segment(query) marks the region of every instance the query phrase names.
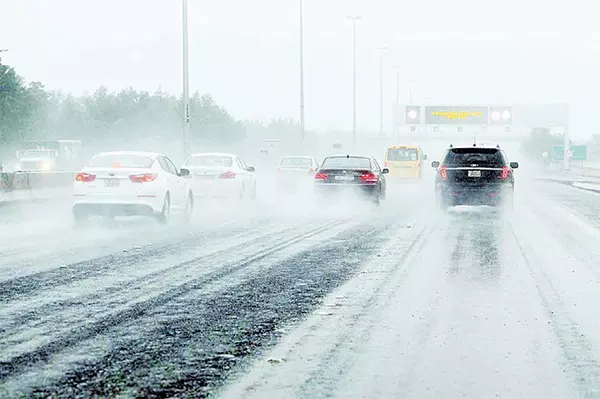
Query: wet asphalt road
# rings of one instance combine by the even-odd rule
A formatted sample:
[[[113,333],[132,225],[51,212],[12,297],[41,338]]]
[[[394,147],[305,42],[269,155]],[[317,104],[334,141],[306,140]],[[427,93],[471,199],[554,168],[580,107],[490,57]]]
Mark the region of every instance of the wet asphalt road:
[[[541,398],[600,397],[600,231],[600,195],[557,184],[522,181],[518,187],[514,214],[504,214],[476,208],[458,208],[444,215],[435,210],[430,184],[394,186],[380,210],[355,203],[340,205],[261,197],[256,205],[207,204],[197,212],[193,225],[161,227],[147,220],[129,220],[79,231],[72,231],[64,202],[0,209],[6,217],[0,227],[0,397],[208,397],[272,397]]]

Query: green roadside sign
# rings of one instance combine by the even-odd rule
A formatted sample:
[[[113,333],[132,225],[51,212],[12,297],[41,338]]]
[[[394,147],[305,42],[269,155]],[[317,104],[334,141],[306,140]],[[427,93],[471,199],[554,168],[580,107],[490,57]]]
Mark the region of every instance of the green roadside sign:
[[[569,159],[573,161],[583,161],[587,160],[587,146],[583,145],[575,145],[570,147],[570,155]],[[556,145],[551,147],[551,161],[559,161],[564,159],[564,145]]]

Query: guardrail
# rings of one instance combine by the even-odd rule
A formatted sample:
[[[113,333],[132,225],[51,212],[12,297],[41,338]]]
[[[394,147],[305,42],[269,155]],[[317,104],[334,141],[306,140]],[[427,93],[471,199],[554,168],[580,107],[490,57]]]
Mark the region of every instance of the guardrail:
[[[74,178],[77,172],[71,171],[30,172],[4,172],[0,173],[0,191],[7,192],[18,190],[27,190],[47,188],[51,188],[66,187],[73,184]]]
[[[600,166],[599,162],[594,164],[585,164],[581,167],[582,175],[582,176],[587,177],[600,177]]]

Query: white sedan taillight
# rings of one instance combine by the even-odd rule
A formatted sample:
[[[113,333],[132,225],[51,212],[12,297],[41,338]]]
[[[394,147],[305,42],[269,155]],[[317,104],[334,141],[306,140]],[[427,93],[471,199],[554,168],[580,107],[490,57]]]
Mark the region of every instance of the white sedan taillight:
[[[81,182],[91,182],[95,180],[96,176],[96,175],[91,174],[87,173],[78,173],[75,178],[76,181]]]
[[[218,176],[219,179],[235,179],[236,175],[235,172],[231,171],[226,171],[228,172],[223,173]]]
[[[151,182],[155,180],[159,176],[156,174],[138,174],[136,175],[130,175],[129,178],[132,182],[137,183]]]

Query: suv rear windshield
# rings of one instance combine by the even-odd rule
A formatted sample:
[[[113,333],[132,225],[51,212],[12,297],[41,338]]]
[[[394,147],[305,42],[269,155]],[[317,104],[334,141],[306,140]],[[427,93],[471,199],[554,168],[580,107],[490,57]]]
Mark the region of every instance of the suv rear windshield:
[[[476,165],[474,166],[491,167],[502,167],[505,163],[504,158],[500,150],[493,148],[455,148],[448,151],[443,164],[450,166],[458,166],[462,167]]]
[[[105,155],[99,155],[95,157],[89,162],[88,166],[93,167],[115,167],[138,168],[150,168],[155,160],[148,156],[133,154],[107,154]]]
[[[321,166],[322,169],[346,169],[344,168],[353,169],[371,169],[371,163],[369,158],[357,157],[329,157],[324,160]]]
[[[406,148],[391,148],[388,150],[387,159],[389,161],[395,162],[412,161],[418,161],[418,152],[416,149]]]

